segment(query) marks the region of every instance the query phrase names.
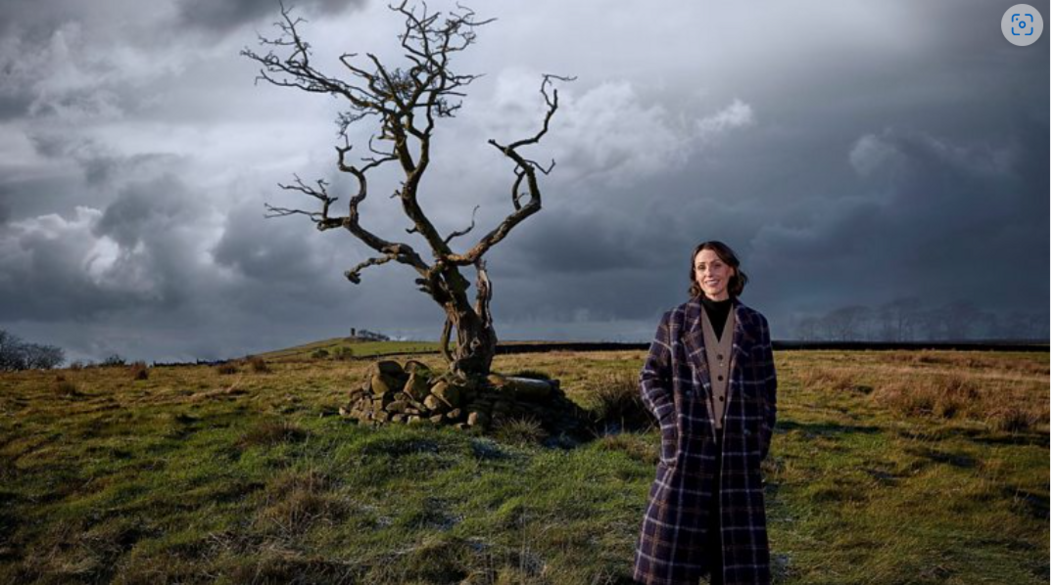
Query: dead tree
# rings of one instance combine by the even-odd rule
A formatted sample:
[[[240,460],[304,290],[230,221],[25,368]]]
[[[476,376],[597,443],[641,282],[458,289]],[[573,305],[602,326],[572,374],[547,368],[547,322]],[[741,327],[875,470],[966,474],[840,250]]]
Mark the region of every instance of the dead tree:
[[[495,19],[477,20],[474,12],[462,6],[442,19],[440,14],[408,9],[406,1],[388,8],[404,17],[404,31],[398,36],[406,59],[405,68],[385,66],[370,52],[359,66],[354,52],[338,57],[349,76],[349,82],[323,74],[312,64],[310,46],[296,28],[304,19],[293,18],[283,5],[278,38],[260,37],[260,44],[269,50],[264,56],[245,48],[241,54],[261,64],[258,78],[275,85],[335,96],[347,102],[347,109],[338,116],[339,135],[345,142],[336,148],[338,170],[352,175],[358,188],[349,199],[347,215],[335,215],[332,210],[339,197],[331,195],[324,179],[308,185],[295,175],[296,183],[279,186],[316,199],[321,209],[308,210],[266,206],[266,217],[305,215],[322,231],[343,227],[378,254],[344,272],[349,281],[359,284],[362,269],[395,261],[412,267],[418,274],[416,285],[442,307],[446,317],[439,344],[451,371],[461,377],[479,378],[489,373],[497,342],[489,307],[493,289],[485,267],[484,255],[522,221],[542,209],[538,173],[549,174],[555,161],[543,166],[521,153],[524,148],[539,143],[558,108],[558,95],[552,81],[575,79],[543,74],[540,90],[547,107],[540,130],[532,136],[504,144],[492,139],[487,142],[513,164],[511,196],[513,211],[463,253],[452,250],[452,239],[467,235],[475,226],[475,216],[467,227],[442,236],[418,204],[418,189],[430,162],[432,136],[438,119],[453,117],[460,108],[463,89],[480,75],[456,74],[451,68],[452,57],[475,42],[477,28]],[[419,235],[429,246],[433,259],[427,262],[409,243],[384,239],[361,224],[358,208],[368,195],[368,172],[388,163],[398,164],[404,175],[392,197],[397,198],[412,224],[406,233]],[[352,162],[347,128],[366,119],[378,125],[367,144],[369,155]],[[470,301],[469,282],[460,270],[471,265],[476,271],[475,303]],[[452,331],[455,335],[454,351],[450,348]]]

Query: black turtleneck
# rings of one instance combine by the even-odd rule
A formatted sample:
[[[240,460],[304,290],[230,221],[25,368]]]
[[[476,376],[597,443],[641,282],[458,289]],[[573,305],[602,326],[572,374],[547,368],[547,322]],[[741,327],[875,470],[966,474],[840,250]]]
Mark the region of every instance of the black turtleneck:
[[[702,295],[700,299],[716,334],[716,338],[721,339],[725,323],[727,319],[732,302],[733,297],[729,297],[725,300],[719,301],[712,300],[707,297]]]

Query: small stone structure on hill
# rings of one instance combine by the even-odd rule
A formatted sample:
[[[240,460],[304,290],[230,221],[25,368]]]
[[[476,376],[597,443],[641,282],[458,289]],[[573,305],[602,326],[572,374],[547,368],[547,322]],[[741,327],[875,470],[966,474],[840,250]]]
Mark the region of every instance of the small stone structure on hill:
[[[450,425],[462,430],[473,429],[485,432],[506,421],[527,418],[535,419],[550,434],[585,435],[589,417],[585,411],[566,397],[560,387],[559,381],[491,374],[486,381],[475,386],[470,382],[453,380],[450,373],[434,374],[421,362],[412,359],[403,366],[391,359],[373,363],[362,386],[351,391],[348,403],[339,409],[342,416],[375,426],[388,423]]]
[[[350,339],[353,340],[378,341],[387,341],[391,340],[390,337],[384,334],[363,329],[357,331],[357,328],[350,328]]]

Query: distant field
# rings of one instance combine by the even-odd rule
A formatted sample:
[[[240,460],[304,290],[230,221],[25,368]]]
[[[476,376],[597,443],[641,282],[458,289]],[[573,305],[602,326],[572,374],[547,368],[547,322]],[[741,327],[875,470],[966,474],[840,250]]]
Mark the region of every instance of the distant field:
[[[0,374],[0,583],[524,583],[585,584],[628,583],[633,549],[658,453],[657,430],[612,434],[583,445],[552,449],[509,432],[498,441],[443,429],[394,427],[372,430],[335,416],[349,389],[359,384],[370,361],[311,358],[313,351],[337,347],[338,339],[266,355],[269,372],[256,372],[246,363],[229,375],[207,366],[150,368],[147,380],[135,380],[125,367]],[[779,423],[770,458],[764,463],[775,582],[785,584],[893,584],[1048,583],[1049,565],[1049,355],[1045,353],[866,351],[778,351]],[[499,355],[497,371],[538,370],[557,378],[575,402],[595,409],[599,392],[633,392],[644,351]],[[416,350],[400,345],[372,347],[378,353]],[[438,355],[415,357],[439,368]]]

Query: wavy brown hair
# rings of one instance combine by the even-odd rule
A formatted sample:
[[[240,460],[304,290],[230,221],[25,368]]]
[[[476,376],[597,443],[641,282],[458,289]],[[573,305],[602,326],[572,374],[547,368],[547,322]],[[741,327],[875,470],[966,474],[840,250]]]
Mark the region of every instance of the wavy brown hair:
[[[712,250],[722,261],[734,269],[735,273],[730,277],[727,287],[729,297],[737,297],[742,293],[748,281],[748,277],[740,268],[740,262],[733,250],[721,241],[711,240],[698,244],[691,254],[689,274],[690,286],[688,292],[692,300],[705,296],[695,279],[695,258],[700,251],[706,249]]]

